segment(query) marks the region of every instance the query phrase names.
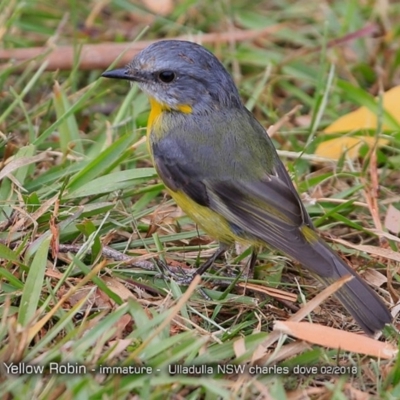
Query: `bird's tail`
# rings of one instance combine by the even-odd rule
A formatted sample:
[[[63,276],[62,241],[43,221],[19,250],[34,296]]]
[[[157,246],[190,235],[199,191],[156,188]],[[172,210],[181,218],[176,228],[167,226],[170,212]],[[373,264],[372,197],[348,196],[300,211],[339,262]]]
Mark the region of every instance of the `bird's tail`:
[[[364,280],[343,261],[339,257],[327,244],[319,239],[311,244],[313,250],[321,256],[329,265],[330,269],[330,273],[324,276],[318,275],[318,279],[327,285],[332,283],[341,277],[348,275],[352,275],[353,279],[344,284],[335,294],[344,306],[363,329],[367,333],[371,335],[380,330],[392,320],[391,315],[386,307],[376,293],[368,286]],[[320,270],[320,268],[309,265],[309,260],[305,259],[303,264],[313,270]]]

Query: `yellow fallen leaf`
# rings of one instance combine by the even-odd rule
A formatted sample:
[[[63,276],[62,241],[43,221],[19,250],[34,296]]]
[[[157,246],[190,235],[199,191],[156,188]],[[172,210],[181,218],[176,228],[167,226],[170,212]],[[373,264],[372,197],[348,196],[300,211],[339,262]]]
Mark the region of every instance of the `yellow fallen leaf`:
[[[383,359],[393,359],[398,354],[398,349],[389,343],[381,342],[365,336],[333,328],[307,322],[279,321],[274,322],[274,331],[276,330],[286,334],[311,343],[326,347],[343,350],[351,352],[364,354]]]
[[[360,107],[360,108],[341,117],[325,129],[323,133],[331,133],[346,132],[363,129],[377,129],[377,116],[366,107]],[[400,122],[399,102],[400,94],[400,86],[396,86],[383,94],[382,99],[382,105],[385,110],[393,116],[396,121]],[[391,129],[384,123],[381,128],[385,131]]]
[[[353,159],[358,156],[360,147],[364,144],[370,147],[375,143],[376,138],[369,136],[345,136],[325,141],[319,144],[316,150],[315,154],[319,156],[337,160],[346,150],[349,158]],[[378,123],[377,115],[364,106],[339,118],[322,132],[325,134],[356,132],[356,131],[377,129]],[[400,97],[400,86],[396,86],[383,94],[382,99],[382,105],[385,110],[392,115],[393,118],[400,123],[400,110],[398,105]],[[385,139],[378,139],[377,146],[383,146],[389,142]],[[390,130],[390,127],[383,123],[382,130]]]
[[[360,148],[364,143],[369,147],[373,146],[376,140],[376,138],[368,136],[359,136],[355,137],[343,136],[345,137],[340,137],[330,140],[325,141],[319,144],[315,152],[316,156],[338,160],[345,151],[350,159],[354,159],[358,156]],[[378,139],[377,146],[379,147],[384,145],[388,143],[388,139]]]

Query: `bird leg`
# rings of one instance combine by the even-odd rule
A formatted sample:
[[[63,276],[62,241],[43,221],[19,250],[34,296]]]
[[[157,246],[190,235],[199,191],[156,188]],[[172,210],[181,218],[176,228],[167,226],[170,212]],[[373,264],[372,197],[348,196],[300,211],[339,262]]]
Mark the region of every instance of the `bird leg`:
[[[221,243],[220,243],[218,248],[214,254],[210,257],[198,268],[197,269],[194,274],[193,277],[196,275],[202,275],[214,264],[215,260],[219,258],[221,256],[228,250],[229,246],[225,244]]]
[[[256,260],[257,262],[258,253],[255,249],[253,246],[251,256],[249,263],[248,272],[248,277],[249,279],[253,279],[254,277],[254,271]]]
[[[221,242],[218,248],[199,268],[194,271],[189,273],[182,268],[179,269],[179,275],[175,272],[171,271],[167,264],[157,259],[157,264],[162,271],[168,271],[168,276],[174,278],[177,283],[183,285],[189,285],[197,274],[201,276],[214,264],[214,262],[228,250],[229,246]],[[248,276],[250,279],[253,278],[254,272],[254,267],[257,260],[258,252],[253,248],[251,256],[249,263]],[[166,279],[167,275],[163,272],[162,272],[162,274]]]

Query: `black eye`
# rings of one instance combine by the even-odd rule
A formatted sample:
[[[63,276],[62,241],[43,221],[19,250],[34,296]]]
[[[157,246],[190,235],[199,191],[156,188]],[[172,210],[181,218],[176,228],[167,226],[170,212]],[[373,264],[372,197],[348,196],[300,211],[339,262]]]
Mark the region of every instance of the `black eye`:
[[[174,72],[169,70],[164,70],[166,71],[161,71],[158,75],[159,79],[163,82],[166,83],[170,83],[174,80],[176,76]]]

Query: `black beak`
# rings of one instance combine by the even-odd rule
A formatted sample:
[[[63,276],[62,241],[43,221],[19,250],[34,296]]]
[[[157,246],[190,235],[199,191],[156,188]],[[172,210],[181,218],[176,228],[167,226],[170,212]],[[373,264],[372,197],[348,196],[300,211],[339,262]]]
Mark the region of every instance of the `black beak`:
[[[129,76],[126,69],[124,68],[119,68],[121,69],[116,69],[107,71],[101,74],[102,77],[117,79],[133,80],[131,76]]]

